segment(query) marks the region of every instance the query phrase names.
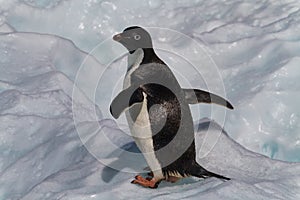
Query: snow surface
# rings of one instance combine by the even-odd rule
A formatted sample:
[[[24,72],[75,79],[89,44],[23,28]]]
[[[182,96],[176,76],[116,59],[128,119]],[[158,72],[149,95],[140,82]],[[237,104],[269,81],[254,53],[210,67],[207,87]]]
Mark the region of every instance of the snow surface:
[[[300,199],[300,163],[300,152],[300,108],[298,104],[300,97],[299,67],[300,57],[300,4],[298,0],[275,1],[270,0],[258,1],[217,0],[173,1],[151,0],[147,1],[129,0],[104,1],[98,0],[0,0],[0,189],[0,200],[26,199],[30,200],[41,199],[175,199]],[[126,64],[123,56],[126,50],[111,40],[112,35],[128,26],[137,24],[146,27],[162,27],[163,29],[147,28],[155,36],[154,43],[158,53],[170,66],[184,87],[206,88],[229,99],[235,107],[235,111],[227,111],[223,108],[208,105],[192,106],[195,123],[195,133],[199,163],[211,171],[231,177],[230,181],[225,182],[213,178],[204,180],[193,178],[185,179],[175,184],[162,183],[156,191],[129,184],[135,174],[142,171],[146,164],[133,142],[123,118],[117,121],[113,120],[107,110],[112,97],[120,90]],[[206,117],[214,119],[208,130],[209,120],[199,120]],[[188,38],[172,30],[184,33]]]

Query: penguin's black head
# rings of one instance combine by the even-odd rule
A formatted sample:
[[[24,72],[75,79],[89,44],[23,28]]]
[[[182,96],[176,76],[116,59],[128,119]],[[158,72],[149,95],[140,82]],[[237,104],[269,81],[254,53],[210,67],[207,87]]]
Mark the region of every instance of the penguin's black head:
[[[129,52],[132,53],[137,49],[140,48],[145,49],[152,48],[152,42],[150,34],[144,29],[140,27],[136,26],[133,26],[126,28],[123,32],[113,36],[113,38],[114,40],[119,42],[125,47],[126,47]]]

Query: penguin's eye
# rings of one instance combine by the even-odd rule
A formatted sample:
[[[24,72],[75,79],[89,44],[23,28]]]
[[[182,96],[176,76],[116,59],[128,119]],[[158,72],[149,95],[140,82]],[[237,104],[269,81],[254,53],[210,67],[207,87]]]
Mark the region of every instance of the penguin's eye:
[[[134,36],[135,41],[136,40],[140,40],[141,38],[141,36],[137,34],[135,35]]]

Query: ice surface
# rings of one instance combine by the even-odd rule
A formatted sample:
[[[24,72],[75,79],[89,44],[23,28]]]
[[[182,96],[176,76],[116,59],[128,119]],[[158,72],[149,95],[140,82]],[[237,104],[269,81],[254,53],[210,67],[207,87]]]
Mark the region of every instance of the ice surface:
[[[297,73],[297,62],[299,55],[300,23],[299,4],[296,0],[282,1],[237,1],[233,0],[221,1],[165,1],[153,0],[144,2],[136,1],[119,0],[114,2],[95,0],[51,1],[41,0],[23,1],[2,1],[0,7],[2,15],[3,26],[2,30],[6,32],[9,26],[12,30],[53,34],[70,39],[82,50],[92,53],[102,64],[106,64],[118,54],[120,47],[113,42],[101,43],[129,25],[138,24],[144,26],[170,28],[188,35],[204,46],[217,65],[224,83],[226,94],[236,108],[234,112],[227,113],[225,128],[234,139],[250,149],[281,160],[300,161],[299,108],[297,104],[299,83]],[[186,43],[171,35],[166,36],[162,33],[160,38],[155,41],[157,47],[163,47],[174,52],[186,52],[185,56],[194,55],[187,59],[196,63],[202,77],[212,81],[211,91],[219,94],[223,93],[219,82],[212,82],[216,79],[210,71],[211,63],[205,61],[200,53],[194,53],[190,43]],[[157,51],[182,77],[189,77],[190,84],[194,87],[205,88],[203,80],[186,69],[184,62],[178,62],[180,57]],[[103,93],[100,89],[94,98],[94,84],[101,70],[91,69],[86,69],[87,76],[94,76],[89,83],[80,84],[82,90],[103,109],[108,105],[103,100],[111,97],[112,93],[104,91],[105,97],[100,99],[98,93]],[[111,66],[108,80],[103,81],[107,85],[112,85],[116,77],[120,81],[125,70],[124,65]],[[210,107],[201,106],[201,117],[208,117]],[[68,76],[72,81],[77,70],[68,70]],[[56,47],[57,55],[65,53],[65,47]],[[62,63],[60,70],[65,70],[66,64]],[[121,88],[114,89],[115,93]]]
[[[300,199],[300,164],[283,161],[300,161],[300,108],[298,104],[300,97],[299,69],[300,45],[300,5],[297,0],[275,1],[197,0],[193,1],[153,0],[148,1],[128,0],[107,1],[97,0],[14,0],[8,1],[0,0],[0,184],[0,199],[10,200],[21,199],[126,199],[130,198],[145,199]],[[146,27],[162,27],[180,31],[198,42],[200,48],[189,40],[167,29],[148,29],[155,36],[154,43],[159,55],[170,65],[184,87],[208,88],[213,92],[226,96],[233,104],[236,110],[226,112],[225,124],[223,121],[223,108],[218,108],[212,113],[210,105],[192,106],[196,129],[196,142],[199,163],[210,170],[231,177],[232,181],[224,182],[214,179],[201,180],[192,178],[183,180],[175,184],[162,183],[157,190],[143,189],[129,183],[135,174],[146,166],[142,157],[127,156],[126,152],[139,152],[129,136],[124,118],[115,122],[107,111],[111,98],[120,90],[126,62],[123,58],[106,67],[108,63],[126,51],[111,40],[111,36],[128,26],[137,24]],[[214,121],[206,135],[207,121],[198,121],[204,117],[209,117],[225,127],[223,131]],[[104,165],[122,168],[121,173]],[[221,136],[216,143],[215,137],[221,131]],[[94,156],[103,158],[100,163]],[[215,73],[213,66],[217,66],[218,73]],[[196,69],[189,67],[192,62]]]
[[[83,159],[88,154],[80,141],[73,122],[72,103],[72,95],[73,83],[59,68],[61,62],[66,66],[75,67],[78,60],[83,53],[74,47],[68,51],[68,46],[72,46],[71,42],[53,36],[34,34],[15,33],[1,35],[1,88],[0,101],[1,125],[0,123],[1,142],[0,146],[1,152],[1,162],[0,160],[1,174],[0,180],[1,188],[1,199],[19,198],[44,179],[49,176]],[[102,115],[99,110],[95,112],[95,105],[83,94],[73,101],[75,109],[81,110],[80,121],[94,121]],[[52,46],[58,47],[63,42],[66,53],[65,52],[62,60],[60,56],[56,55],[57,51],[53,51]],[[67,58],[68,52],[73,57]],[[71,64],[74,56],[76,61]],[[95,120],[94,112],[98,114]],[[87,57],[82,55],[82,59]],[[69,68],[64,68],[67,72]],[[98,63],[94,60],[95,65]]]

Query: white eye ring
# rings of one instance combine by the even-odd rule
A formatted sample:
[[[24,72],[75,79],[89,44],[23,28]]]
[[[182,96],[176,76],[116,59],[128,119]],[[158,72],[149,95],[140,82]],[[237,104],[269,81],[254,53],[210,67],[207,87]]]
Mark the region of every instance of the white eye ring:
[[[136,40],[140,40],[141,38],[141,36],[137,34],[138,35],[134,35],[134,39]]]

